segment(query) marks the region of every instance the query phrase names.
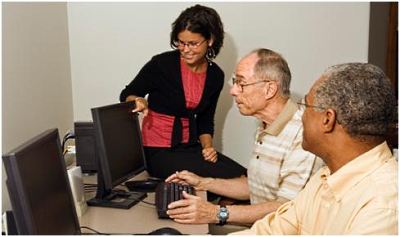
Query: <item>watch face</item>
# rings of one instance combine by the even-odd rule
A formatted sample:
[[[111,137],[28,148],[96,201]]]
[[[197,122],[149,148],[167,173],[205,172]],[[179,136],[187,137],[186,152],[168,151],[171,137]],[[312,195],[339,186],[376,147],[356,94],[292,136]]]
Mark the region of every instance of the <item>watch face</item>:
[[[221,212],[220,215],[221,218],[226,218],[228,216],[226,212]]]
[[[229,212],[228,212],[227,208],[223,207],[221,207],[219,213],[218,212],[218,216],[220,220],[221,221],[225,221],[227,220],[229,216]]]

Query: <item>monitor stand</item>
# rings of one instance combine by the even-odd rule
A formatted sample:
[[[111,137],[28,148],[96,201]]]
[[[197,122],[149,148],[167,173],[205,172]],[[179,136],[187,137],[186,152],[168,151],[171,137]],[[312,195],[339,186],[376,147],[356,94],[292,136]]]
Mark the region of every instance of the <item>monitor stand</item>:
[[[129,209],[137,203],[147,197],[147,193],[125,192],[118,191],[113,191],[108,195],[102,198],[98,198],[97,196],[94,198],[87,201],[87,204],[90,206],[109,207],[110,208]]]

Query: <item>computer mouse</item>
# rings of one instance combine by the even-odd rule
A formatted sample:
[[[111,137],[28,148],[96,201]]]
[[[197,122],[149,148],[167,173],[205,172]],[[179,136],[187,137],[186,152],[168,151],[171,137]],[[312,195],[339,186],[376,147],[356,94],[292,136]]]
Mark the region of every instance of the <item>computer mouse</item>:
[[[148,179],[146,180],[141,180],[129,181],[125,182],[126,187],[130,190],[128,191],[141,192],[155,192],[155,190],[157,186],[161,181],[162,180]]]
[[[183,234],[179,231],[173,228],[167,227],[162,227],[164,228],[160,228],[153,231],[147,234],[150,235],[181,235]]]

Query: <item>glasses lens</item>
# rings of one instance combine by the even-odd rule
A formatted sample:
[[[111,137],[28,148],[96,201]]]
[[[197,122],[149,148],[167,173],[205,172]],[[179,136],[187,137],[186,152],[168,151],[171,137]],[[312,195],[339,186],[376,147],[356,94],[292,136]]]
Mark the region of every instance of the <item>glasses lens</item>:
[[[238,84],[241,82],[234,77],[232,77],[232,86],[236,86],[234,85],[238,86],[239,89],[242,93],[243,89],[242,85]]]
[[[197,47],[197,43],[196,43],[191,42],[187,43],[189,49],[196,49]]]
[[[188,49],[193,50],[191,49],[196,49],[207,40],[204,40],[200,42],[188,42],[186,43],[180,40],[179,39],[176,43],[175,41],[175,46],[182,49],[186,47],[187,45]]]

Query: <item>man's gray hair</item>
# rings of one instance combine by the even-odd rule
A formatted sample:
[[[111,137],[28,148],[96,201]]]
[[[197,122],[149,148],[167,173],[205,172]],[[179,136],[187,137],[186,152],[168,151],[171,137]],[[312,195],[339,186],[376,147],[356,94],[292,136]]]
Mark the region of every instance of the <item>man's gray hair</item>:
[[[285,98],[288,98],[290,95],[290,89],[291,73],[288,65],[285,59],[279,54],[271,50],[262,48],[252,51],[252,53],[256,53],[259,59],[254,67],[254,74],[261,79],[266,80],[273,80],[278,82],[280,94]]]
[[[395,117],[396,113],[395,97],[389,80],[380,68],[371,64],[363,63],[347,63],[333,66],[327,69],[321,77],[325,78],[317,88],[315,94],[314,105],[324,108],[331,108],[335,110],[337,114],[337,122],[343,126],[350,136],[363,140],[368,137],[384,136],[387,133],[388,127]]]

